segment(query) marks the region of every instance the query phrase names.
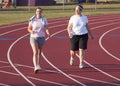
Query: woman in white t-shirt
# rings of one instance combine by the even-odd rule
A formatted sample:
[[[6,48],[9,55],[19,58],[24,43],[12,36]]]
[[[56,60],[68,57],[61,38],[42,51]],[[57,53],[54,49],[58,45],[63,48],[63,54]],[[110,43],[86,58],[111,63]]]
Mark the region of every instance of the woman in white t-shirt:
[[[39,60],[41,56],[41,52],[44,44],[45,44],[45,30],[48,36],[50,36],[50,34],[48,30],[48,23],[45,17],[42,16],[42,9],[38,7],[36,10],[36,15],[31,18],[28,26],[28,31],[30,34],[30,42],[33,52],[33,60],[34,68],[34,72],[37,73],[41,68],[39,64]]]
[[[89,36],[93,39],[92,33],[91,32],[88,26],[88,20],[87,16],[81,14],[82,10],[83,10],[83,6],[79,5],[77,7],[76,5],[75,11],[75,15],[71,16],[67,27],[68,34],[70,38],[71,47],[70,54],[71,58],[70,56],[70,65],[73,65],[75,55],[77,52],[78,50],[79,52],[79,57],[80,61],[79,68],[83,68],[84,66],[83,62],[83,58],[85,53],[86,48],[87,50],[88,35],[89,33]]]

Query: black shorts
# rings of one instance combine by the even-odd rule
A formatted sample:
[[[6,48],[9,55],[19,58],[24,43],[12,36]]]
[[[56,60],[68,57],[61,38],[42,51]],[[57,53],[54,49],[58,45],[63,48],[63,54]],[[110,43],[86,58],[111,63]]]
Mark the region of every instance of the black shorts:
[[[71,50],[76,51],[78,51],[80,49],[87,49],[88,35],[89,34],[85,34],[81,35],[73,35],[73,36],[70,40],[71,46]]]

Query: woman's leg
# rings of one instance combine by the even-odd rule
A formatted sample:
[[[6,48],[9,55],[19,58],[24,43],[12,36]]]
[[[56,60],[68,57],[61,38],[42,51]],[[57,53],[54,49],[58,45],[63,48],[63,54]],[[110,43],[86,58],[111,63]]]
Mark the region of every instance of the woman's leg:
[[[41,54],[42,50],[42,46],[39,46],[38,51],[38,56],[37,60],[38,58],[37,62],[38,66],[40,64]]]
[[[37,64],[38,60],[38,44],[36,43],[31,43],[31,45],[33,52],[33,62],[35,69],[36,69],[38,62]]]
[[[73,59],[75,55],[75,51],[71,50],[70,51],[70,55]]]
[[[37,60],[38,58],[37,62],[38,66],[40,63],[41,55],[42,49],[45,44],[45,37],[40,38],[42,37],[38,38],[38,56]]]
[[[73,65],[74,61],[74,59],[76,51],[70,50],[70,65]]]
[[[80,62],[79,67],[82,68],[84,67],[83,63],[83,59],[85,54],[85,50],[83,49],[79,49],[79,56]]]

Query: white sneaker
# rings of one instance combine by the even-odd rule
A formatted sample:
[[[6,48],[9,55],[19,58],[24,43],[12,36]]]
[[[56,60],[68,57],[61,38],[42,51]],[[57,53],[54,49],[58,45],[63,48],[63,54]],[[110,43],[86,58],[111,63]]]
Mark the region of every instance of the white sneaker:
[[[39,65],[37,65],[34,70],[35,75],[41,68]]]
[[[70,65],[73,65],[74,61],[74,60],[71,56],[70,61]]]
[[[84,64],[79,64],[79,68],[82,68],[80,69],[84,68]]]

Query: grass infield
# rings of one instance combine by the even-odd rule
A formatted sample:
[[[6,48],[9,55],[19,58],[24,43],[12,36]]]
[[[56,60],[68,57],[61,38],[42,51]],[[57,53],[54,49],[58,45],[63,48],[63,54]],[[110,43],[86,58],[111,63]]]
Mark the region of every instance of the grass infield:
[[[5,25],[11,24],[24,22],[28,22],[30,17],[34,15],[35,13],[35,9],[39,6],[30,6],[32,7],[24,6],[18,6],[17,8],[13,8],[13,7],[5,9],[4,7],[4,9],[0,8],[0,26]],[[97,3],[96,5],[94,4],[83,4],[84,7],[83,14],[88,15],[92,15],[90,16],[94,15],[107,14],[117,14],[119,13],[120,15],[120,3]],[[60,5],[48,6],[40,6],[43,10],[43,14],[47,19],[54,18],[62,18],[69,17],[74,14],[74,9],[76,5],[77,4],[64,4],[66,5],[58,4]]]

